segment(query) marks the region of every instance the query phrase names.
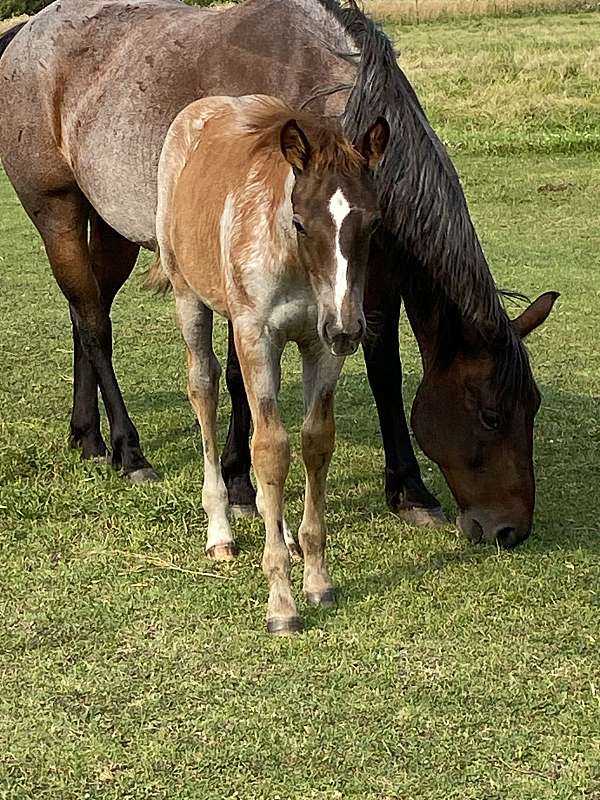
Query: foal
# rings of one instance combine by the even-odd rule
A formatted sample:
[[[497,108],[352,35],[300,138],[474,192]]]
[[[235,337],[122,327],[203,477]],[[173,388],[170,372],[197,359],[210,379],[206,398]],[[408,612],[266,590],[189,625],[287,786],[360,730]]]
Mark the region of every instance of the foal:
[[[362,304],[370,236],[380,219],[374,183],[370,172],[380,160],[390,135],[386,120],[378,119],[356,149],[344,139],[337,122],[293,111],[278,100],[263,96],[217,97],[193,102],[180,113],[169,129],[160,158],[158,180],[157,237],[159,255],[149,281],[160,284],[165,272],[174,289],[178,321],[188,352],[188,394],[201,426],[204,455],[203,506],[208,516],[207,554],[214,559],[230,559],[237,553],[228,519],[228,495],[221,475],[216,430],[219,366],[212,347],[213,310],[231,320],[253,421],[252,460],[258,486],[257,503],[267,531],[262,565],[270,587],[267,615],[268,632],[284,635],[302,629],[290,587],[289,553],[284,539],[283,490],[290,459],[288,437],[281,422],[277,404],[282,350],[289,339],[297,342],[303,359],[305,418],[302,431],[302,450],[306,473],[305,507],[298,538],[304,555],[304,590],[312,604],[330,605],[335,597],[325,562],[324,496],[326,476],[334,445],[333,393],[345,356],[356,351],[365,330]]]

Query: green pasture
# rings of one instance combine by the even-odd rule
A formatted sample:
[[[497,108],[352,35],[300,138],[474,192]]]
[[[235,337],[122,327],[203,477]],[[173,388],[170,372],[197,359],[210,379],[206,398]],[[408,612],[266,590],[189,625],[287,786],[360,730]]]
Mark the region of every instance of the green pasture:
[[[41,244],[4,177],[0,181],[0,794],[3,800],[421,800],[600,800],[600,539],[598,529],[600,482],[600,297],[598,265],[600,250],[600,13],[426,25],[391,29],[424,105],[455,159],[498,284],[533,294],[552,288],[563,293],[546,326],[531,337],[530,352],[544,400],[536,426],[538,502],[534,535],[513,554],[467,544],[452,528],[423,531],[400,523],[385,507],[382,490],[383,459],[374,406],[358,356],[347,362],[337,398],[338,440],[329,489],[329,561],[341,601],[334,611],[313,610],[299,600],[307,630],[296,639],[271,639],[264,633],[265,586],[260,567],[262,529],[259,521],[236,523],[242,555],[232,565],[216,566],[204,558],[205,522],[200,501],[201,467],[199,439],[185,394],[184,355],[173,320],[172,301],[142,292],[139,270],[117,300],[114,312],[116,368],[149,458],[165,477],[159,485],[130,487],[101,463],[83,463],[66,446],[71,386],[71,346],[67,310],[48,268]],[[298,455],[301,402],[299,361],[289,350],[281,401],[296,453],[287,490],[288,517],[296,527],[301,517],[302,471]],[[411,334],[403,323],[408,403],[420,377]],[[422,459],[424,474],[453,518],[454,504],[437,470]],[[293,567],[294,585],[300,598],[301,566]],[[228,410],[224,395],[219,423],[224,433]]]

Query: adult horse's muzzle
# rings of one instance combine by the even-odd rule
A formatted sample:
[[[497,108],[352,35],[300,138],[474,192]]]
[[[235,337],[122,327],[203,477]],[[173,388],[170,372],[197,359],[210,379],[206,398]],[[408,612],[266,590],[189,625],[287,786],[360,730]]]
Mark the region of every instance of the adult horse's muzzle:
[[[462,534],[472,543],[476,544],[482,542],[496,545],[504,549],[511,549],[522,543],[529,537],[531,530],[531,521],[519,520],[503,520],[497,514],[483,510],[477,509],[463,512],[457,519],[457,525]]]
[[[358,318],[346,324],[341,323],[334,318],[327,319],[322,327],[321,337],[330,350],[333,355],[340,357],[348,356],[356,352],[363,338],[366,327],[364,319]]]

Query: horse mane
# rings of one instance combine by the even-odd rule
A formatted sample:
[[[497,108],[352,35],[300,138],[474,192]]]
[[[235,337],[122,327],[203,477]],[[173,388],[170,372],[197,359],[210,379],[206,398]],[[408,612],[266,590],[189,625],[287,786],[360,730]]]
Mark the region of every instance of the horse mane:
[[[261,152],[270,155],[274,150],[279,151],[281,128],[290,120],[295,120],[306,136],[311,148],[311,157],[307,169],[320,173],[330,169],[348,175],[366,167],[366,161],[360,152],[352,146],[344,135],[340,122],[334,119],[317,115],[303,110],[294,110],[281,100],[271,97],[253,96],[253,104],[245,111],[244,132],[254,137],[253,155],[257,155]]]
[[[356,53],[336,53],[357,66],[357,75],[343,115],[343,128],[349,140],[355,142],[377,116],[387,117],[393,135],[376,174],[386,228],[413,269],[425,274],[427,297],[416,293],[411,298],[416,305],[429,304],[433,295],[441,322],[440,338],[447,333],[450,322],[454,334],[465,324],[478,334],[485,346],[495,351],[498,384],[505,394],[517,398],[532,382],[527,354],[505,311],[474,227],[458,175],[444,147],[430,125],[412,86],[400,68],[391,42],[384,32],[362,12],[355,0],[316,0],[343,28],[357,49]],[[452,335],[453,347],[458,348],[461,336]],[[442,350],[447,354],[449,344],[446,337]]]

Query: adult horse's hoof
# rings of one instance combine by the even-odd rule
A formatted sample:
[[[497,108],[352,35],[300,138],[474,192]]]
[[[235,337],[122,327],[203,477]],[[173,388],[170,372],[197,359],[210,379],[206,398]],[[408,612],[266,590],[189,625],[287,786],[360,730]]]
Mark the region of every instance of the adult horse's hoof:
[[[302,632],[303,628],[302,622],[299,617],[293,617],[291,618],[271,618],[267,620],[267,630],[269,634],[279,636],[293,635]]]
[[[209,559],[217,561],[231,561],[238,555],[239,551],[237,545],[233,542],[219,545],[214,545],[206,550],[206,554]]]
[[[413,526],[420,527],[440,527],[448,524],[448,521],[441,507],[430,508],[412,507],[414,508],[400,509],[396,510],[395,514],[400,517],[403,521]]]
[[[233,504],[229,506],[229,511],[231,518],[235,519],[246,518],[253,518],[259,515],[255,504]]]
[[[326,608],[330,608],[336,605],[335,589],[331,588],[320,592],[307,592],[306,595],[307,600],[311,605]]]
[[[160,477],[156,471],[151,467],[145,467],[128,473],[124,476],[132,483],[137,484],[160,481]]]

